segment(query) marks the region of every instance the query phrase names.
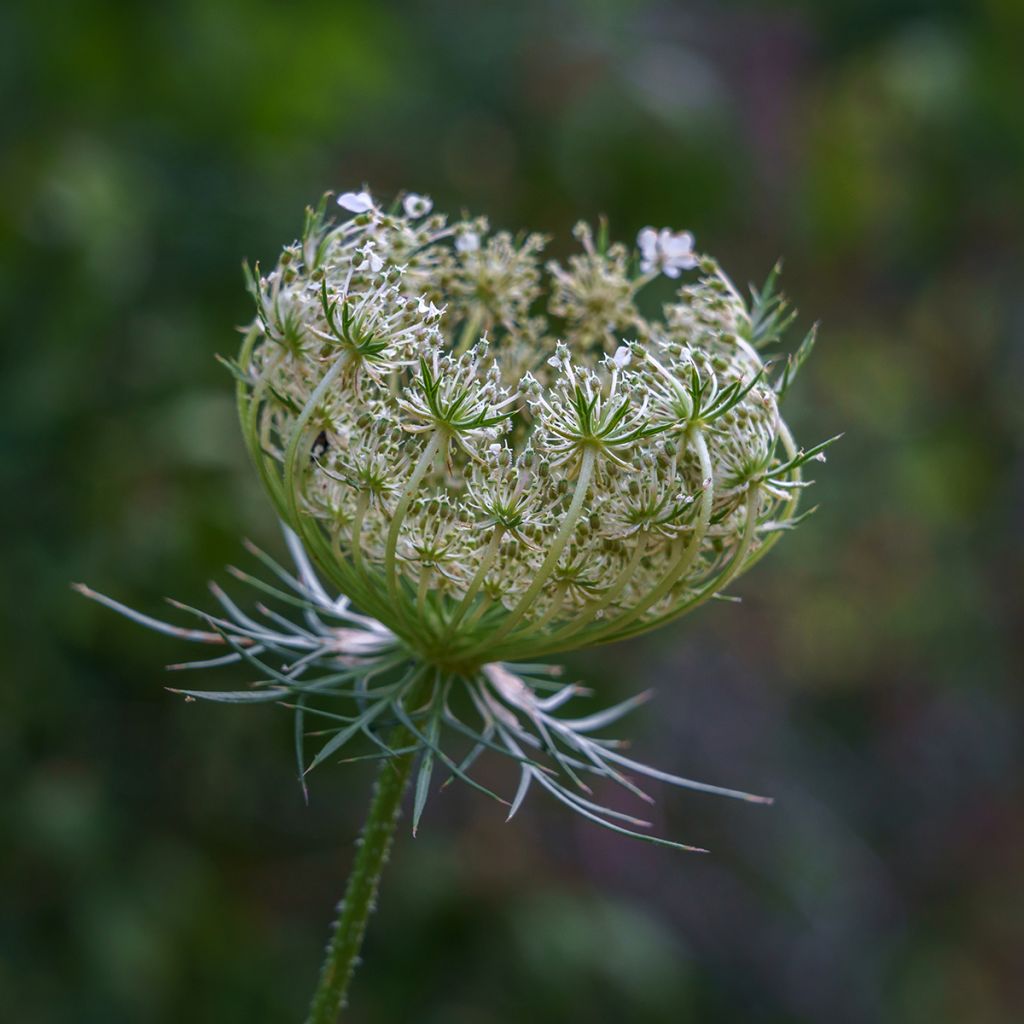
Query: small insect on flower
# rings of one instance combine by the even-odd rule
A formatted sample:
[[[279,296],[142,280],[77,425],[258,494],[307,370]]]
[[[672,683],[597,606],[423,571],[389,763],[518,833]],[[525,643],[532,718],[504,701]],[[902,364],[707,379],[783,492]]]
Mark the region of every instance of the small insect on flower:
[[[797,522],[803,469],[825,446],[800,450],[780,414],[779,402],[814,343],[810,334],[773,385],[761,352],[777,343],[792,318],[771,279],[747,301],[687,232],[643,227],[632,250],[581,223],[574,232],[583,250],[563,263],[542,260],[545,237],[492,232],[483,218],[449,221],[426,196],[410,192],[389,208],[365,190],[337,197],[346,219],[330,221],[326,201],[308,213],[301,240],[285,248],[274,270],[249,278],[257,309],[235,364],[243,432],[265,487],[285,525],[296,572],[271,564],[275,585],[239,577],[303,611],[300,624],[268,610],[259,620],[216,591],[225,613],[188,637],[227,646],[230,653],[199,665],[240,662],[254,666],[262,682],[242,697],[207,692],[212,699],[285,700],[296,707],[301,774],[361,739],[377,756],[397,756],[382,727],[400,728],[401,747],[420,755],[414,826],[420,818],[436,762],[477,787],[468,770],[483,750],[503,750],[520,768],[513,814],[532,785],[540,786],[583,815],[621,832],[638,821],[590,800],[587,775],[608,778],[636,794],[636,773],[694,788],[720,790],[649,769],[625,757],[613,741],[591,737],[637,703],[569,719],[554,713],[583,691],[556,681],[542,660],[577,648],[622,640],[663,624],[717,596]],[[659,312],[640,293],[658,274],[673,279],[696,270]],[[303,725],[317,717],[326,738],[315,757],[306,758]],[[469,753],[457,761],[441,741],[444,734],[469,741]],[[330,598],[313,564],[342,596]]]

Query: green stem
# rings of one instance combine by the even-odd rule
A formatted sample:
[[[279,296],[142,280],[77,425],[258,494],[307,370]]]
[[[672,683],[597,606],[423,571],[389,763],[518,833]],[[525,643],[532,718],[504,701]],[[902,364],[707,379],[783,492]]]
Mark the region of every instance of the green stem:
[[[472,646],[467,653],[472,656],[484,653],[504,638],[527,612],[557,566],[560,555],[568,543],[582,513],[587,490],[593,474],[596,458],[595,450],[588,446],[584,451],[571,503],[559,530],[535,579],[496,631],[488,637],[485,643]]]
[[[384,571],[387,582],[390,601],[395,611],[401,613],[402,609],[399,600],[399,576],[396,566],[396,550],[402,524],[423,478],[431,468],[443,441],[443,436],[440,430],[434,430],[418,461],[412,474],[406,484],[395,511],[388,532],[384,560]]]
[[[360,838],[358,851],[339,910],[317,987],[311,1003],[307,1024],[336,1024],[345,1003],[347,991],[356,965],[369,917],[374,908],[381,876],[389,855],[401,809],[401,803],[415,757],[415,751],[382,761],[370,806]],[[396,747],[407,745],[403,739]]]
[[[470,585],[446,626],[443,640],[447,641],[451,639],[457,627],[471,606],[491,567],[498,552],[504,530],[500,525],[495,527],[494,531]]]
[[[586,644],[604,642],[605,637],[621,629],[642,616],[669,592],[690,568],[699,556],[704,539],[710,526],[714,497],[713,472],[709,451],[703,434],[699,429],[694,432],[693,439],[700,463],[703,481],[713,481],[703,490],[698,521],[695,525],[693,536],[658,584],[650,590],[646,597],[630,610],[586,634]]]
[[[480,330],[484,316],[484,309],[477,303],[468,316],[464,323],[458,343],[455,348],[453,353],[456,357],[467,351],[472,344],[479,340]]]

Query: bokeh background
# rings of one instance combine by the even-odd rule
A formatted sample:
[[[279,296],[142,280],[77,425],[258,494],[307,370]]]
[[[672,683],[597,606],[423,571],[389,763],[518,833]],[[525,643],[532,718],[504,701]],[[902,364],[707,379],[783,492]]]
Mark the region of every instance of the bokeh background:
[[[239,260],[268,259],[297,233],[304,205],[329,187],[427,191],[441,208],[489,213],[497,225],[549,230],[561,252],[574,220],[604,212],[626,240],[647,223],[689,228],[742,281],[759,281],[784,253],[786,287],[823,334],[788,406],[799,437],[811,441],[845,431],[813,489],[822,510],[736,587],[742,605],[719,604],[653,636],[569,663],[608,699],[655,684],[661,696],[634,718],[635,749],[668,769],[777,796],[773,809],[662,790],[657,828],[713,852],[691,857],[610,836],[536,797],[510,827],[495,804],[455,786],[434,799],[419,839],[402,833],[354,992],[351,1022],[876,1022],[1006,1024],[1024,1019],[1024,842],[1021,691],[1024,315],[1021,256],[1024,233],[1024,6],[1016,1],[838,0],[832,3],[470,2],[355,3],[216,0],[138,3],[6,3],[0,15],[0,305],[4,337],[0,429],[2,616],[0,1007],[18,1024],[261,1023],[301,1019],[372,777],[365,766],[322,770],[305,807],[293,771],[289,720],[279,709],[184,705],[165,692],[161,667],[184,651],[72,595],[67,582],[79,578],[153,613],[167,594],[202,603],[203,581],[239,559],[244,534],[280,552],[276,526],[245,459],[218,353],[231,353],[248,310]],[[492,765],[491,781],[512,786],[507,769]]]

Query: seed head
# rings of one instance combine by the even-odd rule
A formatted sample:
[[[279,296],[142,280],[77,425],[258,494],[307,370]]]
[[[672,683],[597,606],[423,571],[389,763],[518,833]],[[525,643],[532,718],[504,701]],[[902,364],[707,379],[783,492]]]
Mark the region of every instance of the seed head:
[[[251,280],[257,309],[239,360],[244,428],[251,448],[278,509],[341,590],[423,656],[469,666],[511,657],[528,658],[636,634],[699,604],[725,587],[794,521],[806,454],[799,451],[782,419],[759,349],[777,340],[783,307],[769,285],[748,304],[712,259],[695,255],[690,233],[644,228],[633,251],[577,226],[582,254],[541,266],[544,237],[491,233],[483,218],[448,221],[427,198],[410,192],[388,213],[365,191],[338,197],[347,219],[332,224],[322,209],[309,215],[302,240],[285,248],[273,272]],[[672,279],[697,269],[659,313],[641,308],[643,287],[660,273]]]

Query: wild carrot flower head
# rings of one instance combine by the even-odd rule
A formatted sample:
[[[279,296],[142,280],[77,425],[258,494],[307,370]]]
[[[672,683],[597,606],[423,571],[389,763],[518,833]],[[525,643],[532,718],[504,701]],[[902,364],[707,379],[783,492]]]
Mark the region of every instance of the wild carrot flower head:
[[[365,190],[308,210],[301,239],[285,247],[272,270],[248,274],[256,312],[234,363],[243,431],[259,474],[284,523],[295,570],[286,570],[256,551],[276,577],[272,585],[235,570],[237,577],[301,613],[301,622],[260,605],[252,616],[215,586],[223,616],[196,612],[206,628],[184,629],[149,618],[88,589],[82,591],[149,627],[193,641],[230,646],[229,653],[176,668],[248,663],[260,678],[246,691],[183,691],[187,696],[232,702],[276,701],[294,707],[300,775],[362,738],[376,757],[419,756],[413,823],[418,825],[436,763],[480,789],[468,770],[482,750],[499,750],[517,762],[520,779],[510,817],[535,782],[576,812],[620,833],[647,823],[591,801],[586,775],[603,777],[642,797],[632,774],[726,795],[760,799],[661,772],[625,757],[617,741],[595,736],[647,696],[576,718],[555,713],[584,691],[537,660],[571,649],[628,638],[672,619],[717,595],[796,523],[804,465],[826,446],[797,448],[778,406],[814,343],[813,329],[777,371],[761,355],[778,342],[794,316],[774,288],[776,273],[746,300],[711,257],[696,254],[690,233],[644,227],[633,246],[608,242],[605,226],[576,225],[580,254],[544,263],[544,236],[491,231],[485,218],[449,220],[423,195],[407,193],[386,210]],[[680,284],[659,311],[642,291],[659,276]],[[311,761],[304,754],[311,720],[323,742]],[[457,761],[441,739],[453,734],[470,745]],[[330,597],[313,562],[342,595]]]
[[[779,392],[791,373],[772,384],[759,350],[777,339],[782,301],[768,289],[747,302],[710,257],[697,257],[690,234],[643,228],[634,250],[577,226],[582,254],[542,265],[543,236],[490,233],[484,219],[449,221],[423,196],[408,194],[388,210],[363,191],[340,196],[341,222],[329,221],[325,204],[309,214],[301,240],[285,248],[273,270],[250,277],[257,313],[238,362],[244,426],[252,451],[278,509],[335,584],[422,656],[443,665],[469,667],[506,658],[531,658],[630,636],[681,614],[720,591],[794,522],[802,464],[821,452],[798,450],[778,411]],[[673,278],[696,271],[656,317],[641,308],[641,290],[660,274]]]

